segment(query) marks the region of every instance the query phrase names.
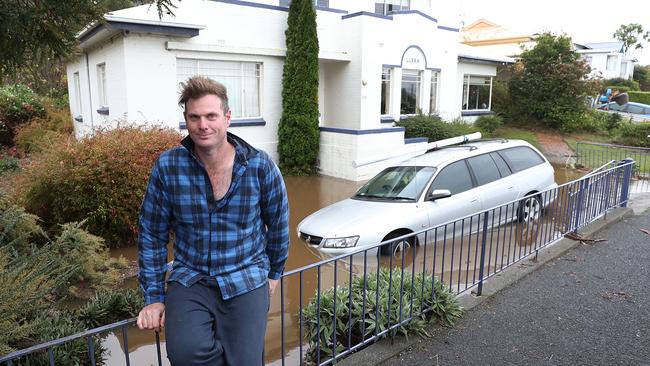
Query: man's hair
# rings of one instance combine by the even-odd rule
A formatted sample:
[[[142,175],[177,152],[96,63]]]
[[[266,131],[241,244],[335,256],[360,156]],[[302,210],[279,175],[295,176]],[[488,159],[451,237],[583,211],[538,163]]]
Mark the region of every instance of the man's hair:
[[[227,113],[229,109],[227,91],[226,87],[222,84],[205,76],[193,76],[186,81],[181,83],[181,93],[178,104],[186,110],[187,102],[191,99],[197,99],[207,95],[216,95],[221,100],[223,113]]]

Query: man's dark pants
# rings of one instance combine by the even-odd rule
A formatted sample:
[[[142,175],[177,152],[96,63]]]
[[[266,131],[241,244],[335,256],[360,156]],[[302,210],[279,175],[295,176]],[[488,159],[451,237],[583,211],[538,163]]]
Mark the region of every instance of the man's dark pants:
[[[165,305],[165,331],[167,354],[173,366],[194,365],[216,365],[259,366],[263,364],[262,358],[267,317],[269,306],[268,284],[247,293],[224,301],[215,279],[203,278],[188,288],[176,282],[171,282],[168,287]]]

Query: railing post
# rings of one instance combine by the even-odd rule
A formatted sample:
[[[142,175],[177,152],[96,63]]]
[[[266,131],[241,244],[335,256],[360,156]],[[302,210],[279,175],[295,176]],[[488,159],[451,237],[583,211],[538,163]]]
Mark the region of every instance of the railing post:
[[[632,172],[632,168],[634,164],[634,160],[630,158],[626,158],[618,165],[624,165],[624,173],[621,191],[620,204],[621,207],[627,207],[627,203],[629,198],[629,192]]]
[[[481,248],[481,253],[479,269],[479,279],[477,292],[477,296],[481,296],[482,294],[483,281],[485,261],[485,254],[487,237],[488,221],[488,217],[487,213],[484,213],[483,222],[483,234]]]
[[[590,178],[588,177],[580,181],[580,186],[578,194],[577,207],[576,206],[575,218],[574,231],[579,228],[580,224],[580,218],[582,214],[582,207],[584,203],[584,196],[586,189],[589,185],[589,182]]]

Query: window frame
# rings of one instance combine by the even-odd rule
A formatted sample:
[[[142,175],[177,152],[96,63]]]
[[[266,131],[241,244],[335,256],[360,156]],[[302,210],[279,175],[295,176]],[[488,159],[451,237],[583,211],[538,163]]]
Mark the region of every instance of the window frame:
[[[438,100],[439,96],[440,74],[438,71],[431,71],[431,88],[429,97],[429,114],[437,114],[439,110],[439,104]]]
[[[98,63],[96,67],[97,69],[97,79],[98,97],[99,107],[102,108],[108,107],[108,101],[106,79],[106,62]]]
[[[606,71],[616,71],[617,68],[616,67],[617,65],[618,55],[612,54],[608,55],[607,54],[606,63]],[[613,62],[610,63],[610,58]],[[611,64],[611,68],[610,66]]]
[[[78,115],[82,114],[81,88],[80,76],[80,72],[78,71],[73,73],[73,85],[75,96],[75,105],[74,103],[75,108],[74,113]]]
[[[400,83],[400,115],[405,116],[410,116],[418,114],[418,109],[422,110],[422,102],[421,98],[422,90],[422,79],[424,74],[422,70],[410,69],[402,69],[402,77]],[[403,99],[405,95],[404,90],[404,75],[409,73],[413,72],[417,73],[415,81],[406,81],[409,83],[413,83],[416,85],[415,98],[415,110],[412,112],[405,112],[402,107],[403,103]]]
[[[386,67],[382,67],[381,83],[380,100],[380,116],[390,116],[392,111],[391,109],[392,93],[392,83],[394,72],[393,68]],[[386,108],[383,114],[382,112],[382,108]],[[385,89],[384,87],[384,83],[387,83]],[[384,92],[386,92],[386,96],[384,96]],[[384,77],[387,75],[387,78]]]
[[[428,197],[435,189],[449,189],[452,195],[462,194],[476,188],[477,186],[476,180],[470,167],[468,163],[465,158],[451,162],[439,169],[433,177],[426,192]],[[470,180],[470,187],[464,190],[459,192],[454,192],[451,188],[433,188],[436,181],[445,170],[455,164],[463,164],[469,176]]]
[[[493,88],[494,77],[490,75],[464,74],[463,79],[463,94],[461,100],[461,112],[476,111],[491,111],[491,107]],[[478,108],[470,109],[469,106],[470,86],[473,85],[481,86],[485,86],[487,84],[472,84],[472,77],[479,78],[489,78],[490,82],[489,84],[488,103],[487,108]],[[479,100],[477,96],[477,105]]]
[[[399,11],[410,10],[411,0],[375,0],[375,6],[374,13],[377,14],[386,16],[395,11]],[[396,8],[389,9],[390,6],[396,6]],[[377,6],[381,6],[381,12],[379,7]]]
[[[253,61],[230,60],[216,59],[209,59],[185,57],[176,57],[176,75],[178,83],[186,81],[190,77],[197,75],[203,75],[220,82],[224,82],[218,77],[202,71],[208,68],[205,66],[202,70],[201,63],[219,62],[226,63],[235,63],[239,64],[239,74],[234,76],[226,76],[229,77],[237,77],[239,85],[244,85],[246,77],[244,68],[246,64],[251,65],[255,65],[255,83],[257,90],[257,114],[251,114],[247,115],[247,110],[256,108],[246,107],[246,89],[242,87],[240,92],[237,96],[237,100],[233,98],[234,95],[230,89],[228,91],[229,103],[232,116],[231,120],[246,119],[261,119],[263,107],[263,62]],[[179,60],[194,61],[193,70],[191,74],[181,74],[179,71]],[[235,115],[233,112],[233,107],[237,101],[241,115]],[[183,110],[181,105],[180,110],[182,116]],[[184,67],[188,67],[186,64]]]

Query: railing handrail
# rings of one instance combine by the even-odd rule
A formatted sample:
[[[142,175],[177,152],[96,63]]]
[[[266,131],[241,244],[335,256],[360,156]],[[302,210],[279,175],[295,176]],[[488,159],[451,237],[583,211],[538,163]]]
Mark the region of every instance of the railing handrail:
[[[576,145],[592,145],[597,146],[612,147],[630,150],[639,150],[650,151],[650,148],[631,146],[620,145],[614,144],[603,143],[578,141]]]

